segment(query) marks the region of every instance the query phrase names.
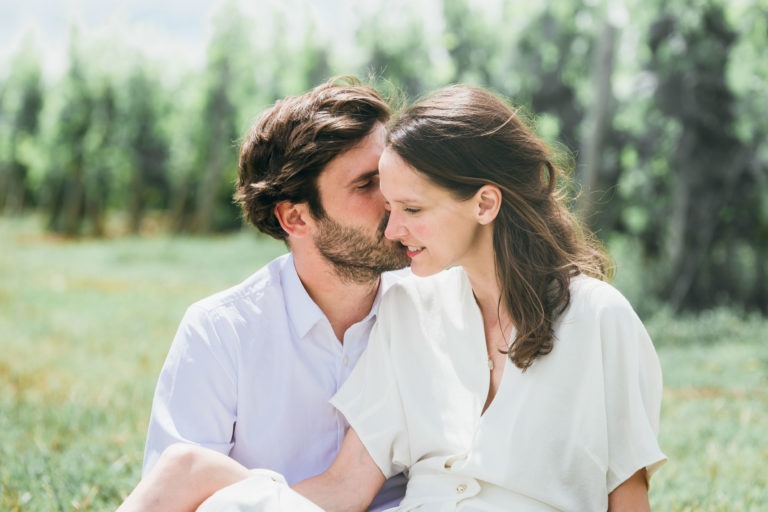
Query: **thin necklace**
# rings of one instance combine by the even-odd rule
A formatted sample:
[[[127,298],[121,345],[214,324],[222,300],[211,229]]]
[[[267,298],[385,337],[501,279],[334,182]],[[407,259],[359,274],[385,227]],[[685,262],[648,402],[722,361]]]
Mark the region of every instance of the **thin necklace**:
[[[494,362],[493,360],[490,352],[488,352],[487,355],[487,363],[489,371],[493,372],[494,366]],[[510,333],[510,339],[508,343],[507,342],[507,346],[508,350],[511,344],[512,338],[513,333],[514,335],[514,328]]]

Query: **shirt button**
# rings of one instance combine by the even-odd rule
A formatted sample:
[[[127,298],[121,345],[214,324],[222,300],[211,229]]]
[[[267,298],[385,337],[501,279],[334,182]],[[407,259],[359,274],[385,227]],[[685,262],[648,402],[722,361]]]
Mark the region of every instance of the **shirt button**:
[[[342,362],[345,367],[348,367],[349,365],[349,360],[348,356],[344,356]]]
[[[459,484],[456,488],[456,492],[459,494],[461,494],[465,492],[467,488],[467,485],[465,484]]]

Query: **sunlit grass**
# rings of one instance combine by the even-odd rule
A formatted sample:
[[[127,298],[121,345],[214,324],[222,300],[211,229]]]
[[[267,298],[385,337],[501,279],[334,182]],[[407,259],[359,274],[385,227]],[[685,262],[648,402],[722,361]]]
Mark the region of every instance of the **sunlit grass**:
[[[204,238],[125,238],[109,241],[68,241],[43,234],[32,219],[15,223],[0,219],[0,403],[0,510],[113,510],[139,478],[144,436],[155,381],[180,317],[191,302],[239,281],[274,256],[285,251],[283,244],[251,234]]]
[[[59,510],[113,510],[139,478],[146,424],[155,381],[180,317],[191,302],[239,281],[286,248],[282,244],[250,233],[207,238],[123,238],[107,241],[67,241],[43,234],[31,218],[16,222],[0,218],[0,510],[46,511]],[[651,493],[654,510],[691,511],[764,510],[768,505],[765,471],[768,452],[768,319],[723,309],[695,316],[675,317],[661,308],[642,316],[656,344],[664,371],[665,386],[660,439],[670,461],[653,479]],[[643,294],[629,264],[621,262],[617,284],[635,303]]]
[[[710,325],[724,338],[721,343],[708,345],[660,346],[659,352],[665,374],[665,388],[662,414],[661,443],[670,460],[654,479],[651,495],[659,510],[721,511],[764,510],[768,505],[768,483],[765,477],[768,454],[768,335],[764,319],[761,327],[753,321],[754,329],[752,338],[736,339],[728,337],[727,321],[722,325]],[[680,327],[670,322],[670,328]]]

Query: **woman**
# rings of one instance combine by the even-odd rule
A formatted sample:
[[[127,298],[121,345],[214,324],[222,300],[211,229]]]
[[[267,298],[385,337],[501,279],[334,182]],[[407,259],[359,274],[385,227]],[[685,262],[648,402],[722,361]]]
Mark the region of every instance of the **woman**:
[[[652,342],[631,307],[615,289],[603,282],[607,259],[571,216],[557,187],[558,172],[545,145],[502,100],[482,89],[453,85],[408,108],[393,125],[380,164],[380,187],[392,210],[385,236],[406,245],[416,276],[389,291],[382,302],[367,351],[333,402],[352,425],[335,462],[326,472],[296,485],[294,489],[327,510],[363,510],[387,477],[405,470],[409,476],[408,491],[398,510],[648,510],[647,480],[666,459],[656,442],[662,377]],[[222,485],[242,480],[250,474],[224,456],[181,447],[181,456],[167,458],[169,467],[161,477],[141,484],[136,504],[160,487],[183,496],[187,503],[164,497],[170,505],[191,508]],[[247,492],[247,481],[232,487]],[[184,469],[186,459],[198,470]]]

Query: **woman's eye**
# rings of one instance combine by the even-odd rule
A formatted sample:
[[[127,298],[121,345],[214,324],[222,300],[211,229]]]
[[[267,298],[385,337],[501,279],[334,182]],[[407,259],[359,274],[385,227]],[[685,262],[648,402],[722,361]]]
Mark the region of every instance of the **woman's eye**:
[[[415,214],[419,212],[421,210],[418,208],[404,208],[404,211],[407,213],[411,214]]]

